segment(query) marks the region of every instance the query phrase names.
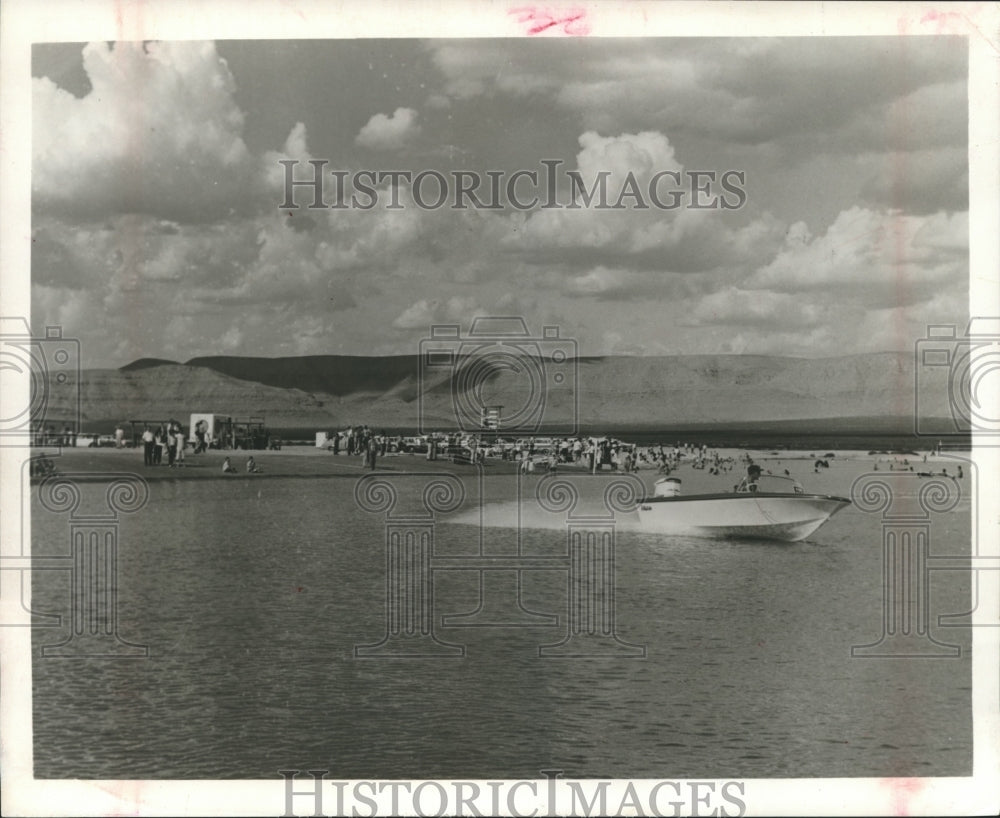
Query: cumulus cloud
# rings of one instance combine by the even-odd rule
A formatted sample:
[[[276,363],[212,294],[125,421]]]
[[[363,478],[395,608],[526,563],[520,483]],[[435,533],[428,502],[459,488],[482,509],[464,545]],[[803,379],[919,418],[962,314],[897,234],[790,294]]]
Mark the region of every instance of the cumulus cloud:
[[[586,188],[597,190],[591,206],[537,210],[524,218],[517,231],[500,239],[505,247],[545,263],[556,257],[593,265],[595,261],[609,268],[621,264],[623,257],[631,268],[672,273],[704,272],[726,266],[751,266],[767,262],[779,247],[785,227],[767,211],[737,228],[725,220],[719,208],[691,209],[693,184],[666,135],[651,131],[606,136],[590,131],[581,134],[575,169]],[[709,195],[697,194],[701,200],[736,200],[721,184],[721,176],[713,178],[701,177],[698,186],[708,185]],[[634,199],[626,195],[621,209],[595,207],[600,200],[599,183],[605,186],[609,206],[629,191],[636,190],[647,208],[636,208]],[[648,190],[652,189],[669,210],[657,207]],[[727,180],[733,186],[740,186],[738,177]],[[565,203],[573,201],[571,195],[564,194]]]
[[[83,66],[93,88],[79,99],[44,77],[33,79],[33,191],[36,206],[84,217],[108,213],[141,212],[189,222],[232,213],[247,200],[247,188],[255,179],[247,172],[250,155],[242,137],[244,115],[234,100],[235,83],[226,63],[218,56],[213,43],[175,41],[160,43],[92,43],[83,48]]]
[[[967,302],[963,293],[950,290],[937,292],[924,302],[907,305],[890,305],[873,309],[864,304],[832,300],[817,292],[794,296],[786,294],[736,291],[730,293],[723,291],[699,303],[692,311],[691,331],[698,334],[704,348],[737,354],[763,354],[826,357],[883,351],[912,351],[916,339],[925,337],[928,324],[954,323],[961,324],[967,320]]]
[[[936,214],[928,217],[908,216],[898,212],[878,211],[855,207],[841,213],[822,236],[812,237],[804,224],[794,225],[784,246],[772,261],[756,270],[744,283],[746,288],[784,292],[824,291],[837,293],[840,297],[863,300],[873,306],[906,305],[925,300],[942,287],[960,286],[968,277],[968,213]]]
[[[662,354],[729,351],[822,354],[911,346],[923,322],[962,321],[968,268],[963,46],[946,38],[860,38],[847,43],[694,39],[685,40],[593,41],[451,41],[381,45],[384,70],[425,72],[407,79],[412,107],[374,115],[357,133],[334,99],[360,104],[387,78],[381,71],[347,90],[329,87],[330,106],[317,106],[310,87],[270,105],[257,61],[205,43],[93,44],[82,52],[90,85],[71,95],[46,78],[34,80],[33,318],[86,338],[88,360],[123,362],[147,354],[184,360],[224,348],[244,354],[409,353],[433,323],[468,323],[481,315],[522,315],[533,332],[554,323],[588,350]],[[308,178],[313,156],[330,157],[331,168],[369,167],[369,151],[398,151],[399,167],[416,169],[445,156],[452,168],[537,168],[539,157],[570,154],[560,171],[559,201],[569,201],[564,172],[576,171],[589,189],[603,173],[610,205],[632,184],[644,196],[653,173],[680,172],[681,184],[665,179],[658,190],[681,188],[677,210],[639,209],[629,194],[624,209],[434,210],[416,207],[409,186],[398,182],[399,210],[308,209],[310,191],[296,190],[300,209],[281,212],[285,159],[299,160],[294,178]],[[732,212],[690,209],[687,168],[746,168],[747,207]],[[485,104],[506,127],[500,132],[481,115]],[[237,81],[248,93],[245,112],[236,102]]]
[[[654,131],[645,131],[635,134],[622,134],[616,137],[604,137],[593,131],[587,131],[579,137],[580,151],[577,155],[577,167],[584,179],[593,179],[603,172],[609,172],[612,181],[622,185],[630,173],[641,181],[648,182],[653,173],[661,171],[679,171],[683,167],[675,160],[675,150],[665,135]]]
[[[290,131],[281,150],[269,150],[264,152],[260,165],[264,181],[270,193],[272,201],[285,202],[288,181],[314,180],[314,166],[309,164],[313,157],[308,146],[308,136],[305,124],[298,121]],[[314,202],[313,191],[309,188],[299,187],[292,185],[292,202],[307,207]],[[286,166],[280,163],[289,160],[295,161],[296,165]]]
[[[566,290],[568,295],[606,297],[628,292],[628,284],[631,277],[628,271],[599,266],[584,274],[567,279]]]
[[[435,322],[440,306],[439,302],[421,299],[410,306],[393,321],[393,326],[399,329],[417,329],[428,328]]]
[[[710,294],[700,300],[693,313],[693,318],[700,324],[719,324],[743,327],[758,327],[780,330],[814,326],[822,319],[822,311],[818,305],[805,302],[805,300],[789,294],[770,292],[751,292],[732,286]]]
[[[446,95],[458,99],[468,99],[486,93],[492,86],[495,78],[502,75],[504,70],[510,67],[510,61],[502,50],[497,49],[490,44],[465,41],[440,40],[428,42],[433,61],[445,78],[444,90]]]
[[[398,150],[404,147],[420,130],[417,120],[417,111],[411,108],[398,107],[390,117],[380,113],[374,115],[362,128],[355,139],[357,145],[371,149],[388,151]]]
[[[68,229],[62,221],[43,214],[36,218],[32,262],[33,282],[50,286],[101,292],[106,290],[148,287],[172,283],[185,288],[227,288],[236,283],[240,269],[256,257],[255,234],[253,228],[243,223],[228,224],[224,229],[217,225],[183,225],[140,214],[115,215],[98,225],[83,224]]]
[[[662,43],[634,41],[625,54],[597,40],[433,41],[427,46],[445,79],[445,92],[457,99],[501,94],[516,98],[540,96],[580,116],[587,127],[599,130],[644,128],[669,122],[670,130],[713,140],[733,140],[747,145],[778,144],[806,154],[820,143],[825,151],[855,153],[884,147],[887,134],[892,136],[897,150],[964,143],[967,53],[963,37],[905,38],[841,38],[818,44],[814,37],[741,39],[685,38]],[[946,116],[937,116],[943,104]],[[816,87],[829,89],[817,95]]]
[[[535,212],[526,220],[519,234],[508,239],[508,244],[517,244],[529,249],[542,249],[546,247],[601,247],[613,244],[628,247],[635,232],[659,220],[673,221],[676,214],[667,215],[663,210],[610,209],[621,197],[625,186],[635,184],[641,196],[646,197],[652,175],[658,171],[679,172],[682,168],[675,158],[674,150],[666,136],[655,131],[606,137],[588,130],[577,139],[581,148],[576,157],[576,167],[568,172],[579,174],[579,182],[587,192],[593,191],[594,199],[589,206],[583,206],[587,193],[573,187],[564,196],[565,204],[577,203],[579,208],[542,209]],[[633,199],[622,201],[623,208],[636,204]]]
[[[456,323],[466,327],[475,318],[488,315],[487,311],[481,307],[476,297],[466,296],[454,296],[446,300],[434,299],[420,299],[403,311],[392,323],[395,328],[403,330],[429,330],[434,323]]]
[[[619,300],[632,300],[651,297],[668,298],[684,289],[681,283],[675,277],[660,271],[639,271],[621,268],[615,268],[599,265],[584,273],[566,276],[562,280],[562,291],[568,296],[575,298],[592,298],[600,301]]]
[[[232,352],[237,351],[243,346],[244,340],[244,331],[238,326],[230,326],[219,338],[219,342],[221,349],[227,352]]]

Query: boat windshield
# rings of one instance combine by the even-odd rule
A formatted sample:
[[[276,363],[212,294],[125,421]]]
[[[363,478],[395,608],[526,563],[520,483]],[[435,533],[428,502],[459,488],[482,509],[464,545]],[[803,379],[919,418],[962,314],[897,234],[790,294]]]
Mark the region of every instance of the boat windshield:
[[[799,494],[805,493],[802,485],[796,480],[790,477],[777,475],[766,475],[762,474],[754,481],[749,481],[745,478],[737,488],[737,493],[749,493],[758,492],[762,493]]]

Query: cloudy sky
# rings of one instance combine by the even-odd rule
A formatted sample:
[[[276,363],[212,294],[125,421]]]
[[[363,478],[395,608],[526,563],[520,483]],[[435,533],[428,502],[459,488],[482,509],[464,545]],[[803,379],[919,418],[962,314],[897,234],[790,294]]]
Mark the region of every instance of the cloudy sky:
[[[745,353],[817,356],[911,349],[929,323],[964,322],[968,313],[967,45],[963,37],[928,36],[766,39],[542,39],[155,42],[35,45],[33,50],[32,325],[60,324],[84,343],[84,367],[118,366],[145,355],[182,360],[205,354],[267,355],[413,353],[433,323],[467,323],[477,315],[522,315],[534,333],[554,323],[587,354]],[[382,186],[376,208],[310,210],[311,194],[298,191],[299,210],[283,209],[283,159],[299,160],[303,178],[310,158],[328,160],[327,170],[492,171],[542,170],[543,158],[591,179],[606,170],[612,192],[631,174],[642,185],[660,170],[742,172],[747,203],[734,210],[678,208],[616,209],[416,208],[408,185]],[[391,192],[404,207],[385,208]]]

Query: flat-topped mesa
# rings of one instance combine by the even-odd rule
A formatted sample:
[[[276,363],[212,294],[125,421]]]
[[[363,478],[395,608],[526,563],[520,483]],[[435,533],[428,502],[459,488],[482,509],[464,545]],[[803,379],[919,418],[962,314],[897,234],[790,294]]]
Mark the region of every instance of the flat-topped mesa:
[[[95,422],[135,416],[137,411],[185,415],[196,410],[267,416],[272,426],[327,428],[357,422],[396,428],[457,428],[456,406],[470,403],[478,389],[489,403],[504,404],[507,416],[528,400],[545,401],[538,414],[540,433],[562,434],[567,424],[580,429],[677,429],[723,425],[744,430],[755,424],[784,424],[817,421],[824,432],[904,433],[913,429],[914,360],[911,353],[877,353],[821,359],[727,355],[662,356],[658,357],[608,356],[574,358],[559,389],[529,382],[525,373],[501,368],[489,371],[484,382],[459,376],[460,365],[421,370],[418,355],[370,357],[326,355],[274,358],[223,356],[198,357],[182,364],[146,357],[119,369],[83,369],[79,392],[83,420]],[[921,413],[949,418],[947,384],[928,393],[941,398],[941,406],[920,404]]]

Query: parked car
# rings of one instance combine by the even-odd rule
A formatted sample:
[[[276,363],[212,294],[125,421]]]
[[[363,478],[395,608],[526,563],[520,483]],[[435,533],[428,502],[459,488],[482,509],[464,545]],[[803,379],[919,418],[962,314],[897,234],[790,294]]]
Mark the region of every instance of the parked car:
[[[428,442],[426,438],[422,436],[412,436],[408,437],[403,437],[400,444],[400,450],[407,453],[427,453],[428,449]]]

